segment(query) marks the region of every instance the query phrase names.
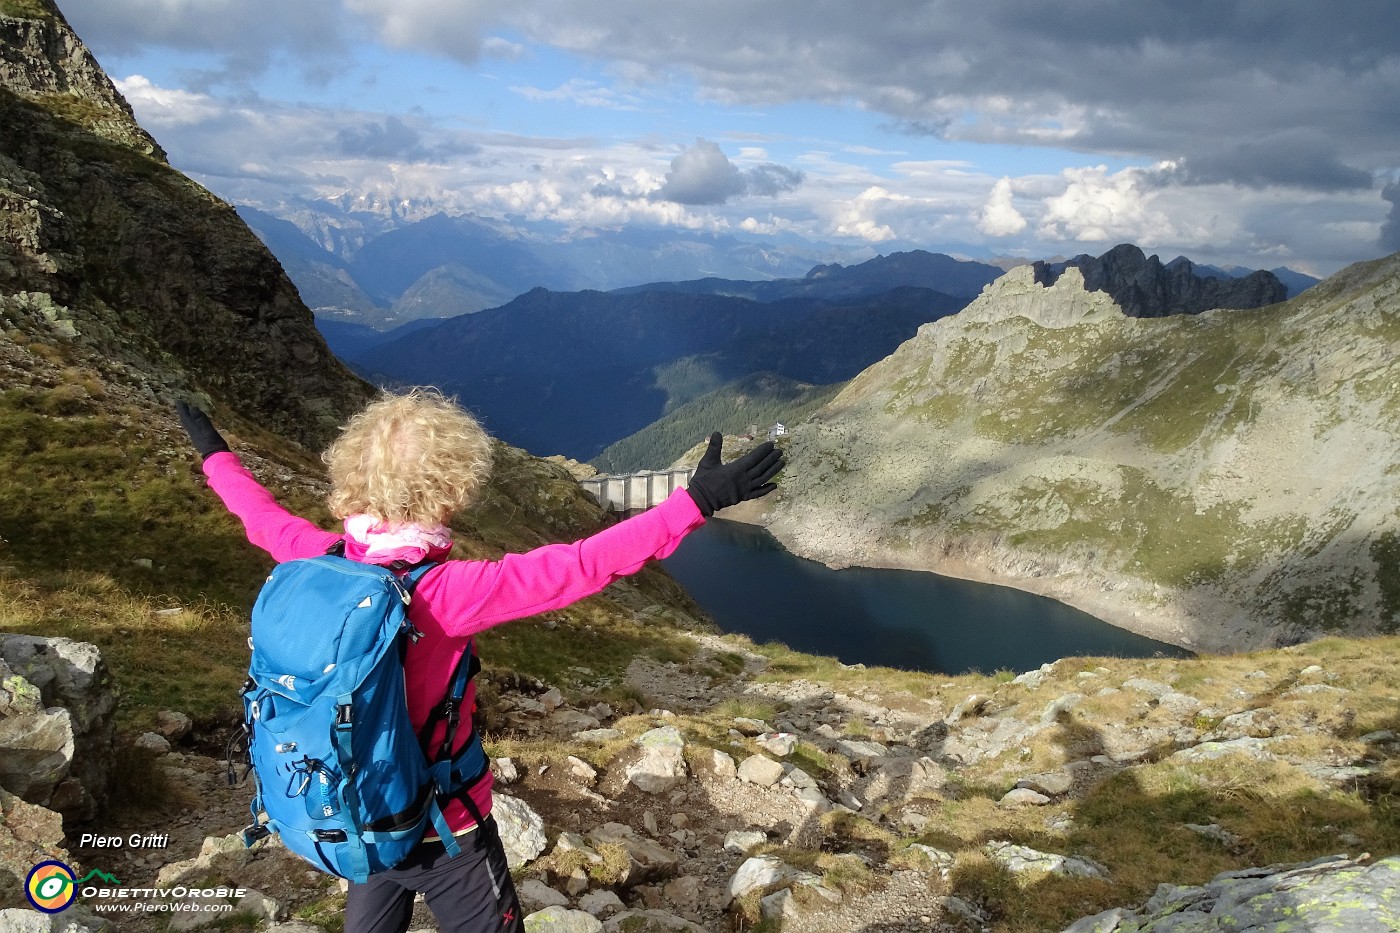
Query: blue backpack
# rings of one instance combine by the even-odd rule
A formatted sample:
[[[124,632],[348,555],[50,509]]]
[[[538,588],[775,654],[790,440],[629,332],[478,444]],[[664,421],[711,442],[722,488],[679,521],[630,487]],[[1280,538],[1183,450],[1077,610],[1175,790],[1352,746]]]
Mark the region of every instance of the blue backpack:
[[[442,813],[449,799],[459,799],[480,820],[467,792],[488,769],[478,734],[454,757],[451,753],[467,685],[479,666],[470,643],[441,705],[433,710],[421,736],[414,731],[406,707],[403,658],[420,635],[405,615],[412,588],[432,565],[419,565],[400,578],[392,569],[349,560],[332,554],[277,565],[259,595],[252,612],[252,660],[242,693],[245,712],[243,734],[255,779],[254,822],[243,833],[245,845],[276,832],[288,848],[316,867],[358,883],[400,862],[417,845],[431,824],[451,856],[460,851]],[[446,720],[446,736],[435,751],[425,748],[438,724]]]

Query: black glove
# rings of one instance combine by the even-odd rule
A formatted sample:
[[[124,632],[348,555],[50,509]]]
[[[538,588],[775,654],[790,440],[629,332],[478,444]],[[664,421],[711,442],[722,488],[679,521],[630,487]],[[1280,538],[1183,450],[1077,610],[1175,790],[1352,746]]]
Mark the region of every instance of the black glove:
[[[717,511],[740,502],[761,497],[773,491],[777,487],[771,481],[784,466],[784,454],[768,441],[727,464],[721,462],[722,435],[717,432],[711,435],[707,451],[698,464],[688,484],[687,490],[704,516],[710,516]]]
[[[191,407],[182,401],[176,401],[175,406],[182,425],[191,439],[194,446],[204,459],[216,452],[227,452],[231,449],[203,411]]]

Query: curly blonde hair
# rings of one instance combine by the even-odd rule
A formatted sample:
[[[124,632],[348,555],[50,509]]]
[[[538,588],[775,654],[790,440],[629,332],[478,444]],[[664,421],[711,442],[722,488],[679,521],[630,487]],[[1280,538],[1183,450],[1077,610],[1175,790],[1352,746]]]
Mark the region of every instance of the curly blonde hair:
[[[489,477],[492,458],[491,440],[474,417],[435,389],[419,388],[402,395],[387,393],[353,417],[323,456],[333,485],[327,501],[333,516],[342,519],[357,513],[367,513],[381,520],[433,524],[446,521],[452,514],[470,505]]]

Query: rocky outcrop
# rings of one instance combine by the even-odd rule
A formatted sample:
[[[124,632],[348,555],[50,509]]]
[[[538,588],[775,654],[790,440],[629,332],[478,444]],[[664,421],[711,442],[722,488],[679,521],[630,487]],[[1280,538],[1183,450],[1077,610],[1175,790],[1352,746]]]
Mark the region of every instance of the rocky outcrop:
[[[137,124],[133,111],[84,45],[71,30],[59,9],[47,0],[32,0],[30,4],[12,5],[0,13],[0,86],[31,99],[48,102],[62,117],[78,122],[98,136],[126,146],[163,162],[166,156],[154,139]]]
[[[1400,411],[1395,402],[1400,370],[1400,259],[1399,255],[1351,267],[1288,302],[1263,309],[1139,319],[1126,316],[1108,291],[1086,291],[1085,273],[1071,265],[1047,287],[1030,267],[1014,268],[959,314],[921,327],[918,335],[856,378],[816,416],[790,429],[787,467],[778,493],[763,502],[769,528],[792,552],[830,564],[904,567],[1016,586],[1059,599],[1135,632],[1195,649],[1228,650],[1292,643],[1326,632],[1389,632],[1400,627],[1400,519],[1393,506],[1400,493]]]
[[[141,372],[159,394],[196,392],[258,419],[264,426],[316,447],[369,396],[369,388],[334,359],[279,264],[228,205],[168,166],[157,144],[135,124],[131,111],[49,0],[35,0],[20,7],[37,11],[33,16],[0,15],[0,315],[11,329],[37,315],[63,321],[63,337],[112,362],[120,361]]]
[[[1251,309],[1283,301],[1287,296],[1286,286],[1271,272],[1257,271],[1239,279],[1197,275],[1193,265],[1183,258],[1164,266],[1156,256],[1148,257],[1135,245],[1123,244],[1098,257],[1081,255],[1062,263],[1035,262],[1035,280],[1042,285],[1051,286],[1067,268],[1079,268],[1086,289],[1092,292],[1106,292],[1125,315],[1142,318],[1160,317],[1176,314],[1196,314],[1213,309]]]
[[[1363,860],[1334,856],[1305,863],[1222,873],[1206,885],[1193,887],[1163,886],[1139,911],[1117,908],[1083,919],[1068,927],[1063,933],[1190,933],[1220,930],[1241,931],[1287,930],[1302,933],[1380,933],[1400,929],[1400,908],[1395,897],[1400,881],[1400,858],[1387,858],[1369,865]]]
[[[67,639],[0,634],[0,753],[0,787],[31,803],[54,810],[75,821],[95,819],[106,805],[115,745],[116,691],[96,646]]]
[[[41,862],[56,858],[65,859],[68,853],[62,846],[64,835],[61,815],[43,807],[30,803],[0,787],[0,904],[24,904],[23,886],[32,867]]]

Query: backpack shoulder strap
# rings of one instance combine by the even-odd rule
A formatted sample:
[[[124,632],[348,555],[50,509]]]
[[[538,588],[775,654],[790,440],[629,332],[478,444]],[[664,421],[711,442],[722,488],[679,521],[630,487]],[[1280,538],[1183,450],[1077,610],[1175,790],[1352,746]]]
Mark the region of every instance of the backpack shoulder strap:
[[[476,655],[474,638],[470,638],[463,653],[454,670],[443,700],[431,708],[419,736],[420,743],[428,760],[432,763],[451,759],[468,683],[480,669],[480,662]],[[442,741],[435,750],[428,746],[439,723],[445,720],[447,727]]]
[[[425,561],[412,566],[401,578],[406,590],[411,593],[414,588],[426,573],[438,565],[435,561]]]

